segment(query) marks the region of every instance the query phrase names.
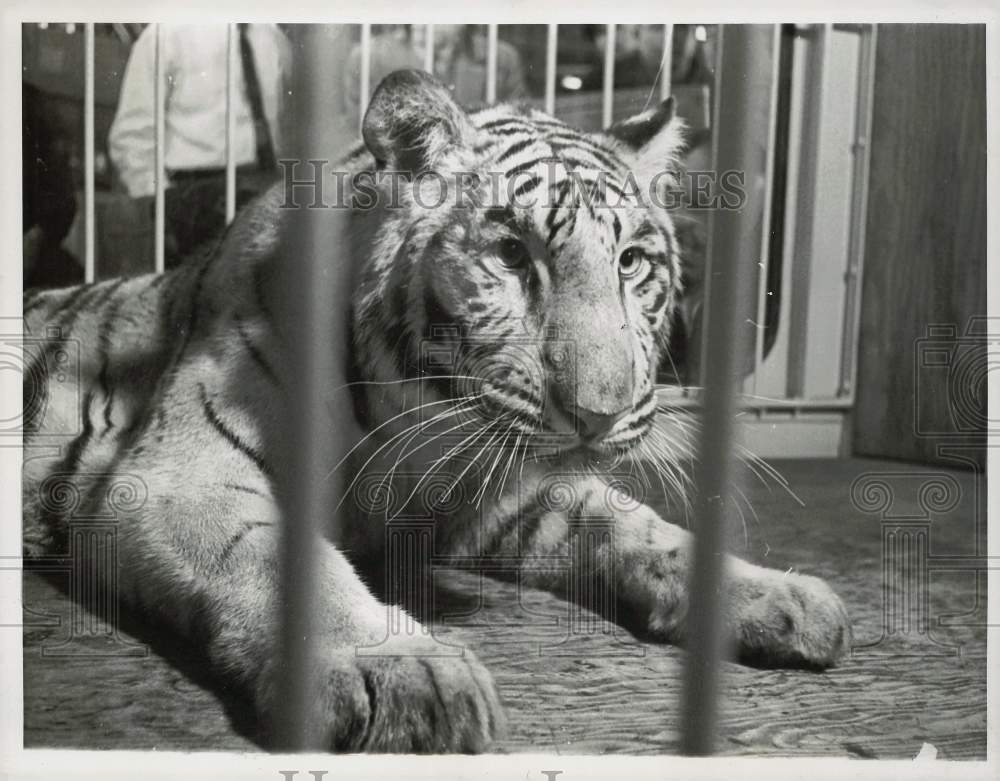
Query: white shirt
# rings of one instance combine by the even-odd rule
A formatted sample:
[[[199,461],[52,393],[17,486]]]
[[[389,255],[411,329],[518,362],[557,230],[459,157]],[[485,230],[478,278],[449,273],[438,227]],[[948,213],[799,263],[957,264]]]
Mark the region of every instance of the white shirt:
[[[226,107],[227,25],[162,25],[161,60],[165,83],[165,169],[221,168],[226,164]],[[154,103],[155,27],[151,25],[142,32],[132,49],[124,75],[116,114],[109,135],[109,154],[126,189],[133,198],[154,194],[155,144]],[[252,24],[247,30],[257,72],[265,115],[269,124],[276,153],[280,158],[284,134],[279,120],[289,88],[292,48],[282,31],[274,24]],[[247,98],[240,51],[236,48],[235,159],[237,165],[256,162],[256,144],[252,111]],[[233,44],[239,48],[239,32],[235,33]]]

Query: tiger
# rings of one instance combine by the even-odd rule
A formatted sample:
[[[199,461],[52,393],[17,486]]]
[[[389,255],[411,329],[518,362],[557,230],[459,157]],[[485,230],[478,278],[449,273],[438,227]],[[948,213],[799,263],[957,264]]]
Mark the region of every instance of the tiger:
[[[349,210],[357,274],[349,311],[351,392],[363,435],[343,466],[347,512],[319,549],[313,636],[319,654],[307,714],[322,747],[341,752],[482,752],[508,734],[502,699],[490,673],[472,652],[441,654],[416,608],[400,613],[422,631],[388,635],[386,594],[374,593],[391,553],[389,528],[414,508],[432,523],[434,555],[505,564],[485,573],[575,600],[587,589],[569,589],[565,561],[574,561],[573,580],[589,579],[614,593],[618,622],[653,642],[686,643],[693,535],[635,498],[608,476],[655,439],[659,420],[672,413],[657,403],[656,378],[680,290],[680,250],[669,210],[645,198],[620,198],[631,186],[655,187],[658,172],[675,170],[683,150],[683,124],[669,100],[598,132],[582,132],[527,104],[502,104],[467,110],[433,76],[412,70],[394,72],[379,84],[363,117],[362,144],[343,159],[377,197]],[[212,251],[165,272],[24,295],[25,333],[39,345],[25,378],[24,534],[26,555],[65,550],[68,510],[51,499],[55,483],[71,486],[82,514],[103,511],[116,475],[139,475],[145,495],[119,515],[117,588],[125,606],[198,645],[211,669],[247,696],[261,725],[272,724],[279,709],[279,552],[282,523],[271,444],[280,437],[288,409],[287,351],[268,300],[289,214],[280,182],[239,213]],[[763,567],[727,555],[724,620],[738,659],[767,666],[832,667],[849,647],[850,625],[844,605],[825,580]],[[591,517],[606,518],[612,533],[598,536],[587,556],[572,559],[574,524]],[[67,339],[79,346],[78,371],[68,379],[56,360]],[[441,183],[466,174],[461,197],[440,199]],[[594,184],[581,201],[579,182]]]

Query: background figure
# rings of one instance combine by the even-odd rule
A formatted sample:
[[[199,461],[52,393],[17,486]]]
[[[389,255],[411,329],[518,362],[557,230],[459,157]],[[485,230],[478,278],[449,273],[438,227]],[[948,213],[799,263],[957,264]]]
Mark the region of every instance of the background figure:
[[[617,89],[656,85],[659,81],[663,52],[663,25],[643,24],[620,24],[615,27],[615,62],[614,85]],[[714,42],[709,38],[715,31],[701,25],[674,25],[672,35],[671,83],[675,85],[697,83],[712,84]],[[594,63],[583,79],[582,90],[599,90],[603,88],[604,60],[607,33],[605,25],[585,25],[585,34],[593,46]]]
[[[52,130],[43,95],[37,88],[25,82],[22,88],[23,139],[22,156],[23,229],[24,239],[23,264],[25,289],[35,287],[61,287],[83,282],[83,266],[60,245],[69,230],[76,211],[69,157],[63,145],[58,143]]]
[[[486,103],[487,61],[487,37],[484,26],[443,24],[434,26],[435,44],[435,74],[451,88],[458,102],[468,107]],[[498,40],[496,95],[497,101],[519,100],[528,96],[521,57],[513,46],[502,40]]]
[[[370,58],[369,99],[380,82],[393,71],[401,69],[423,69],[423,59],[413,47],[410,25],[372,25]],[[342,79],[342,88],[341,92],[344,102],[343,110],[345,115],[360,123],[360,87],[361,47],[359,43],[354,45],[348,56]]]
[[[617,26],[615,32],[615,57],[614,86],[621,88],[652,85],[656,82],[662,59],[662,31],[659,51],[650,50],[642,33],[643,25],[623,24]],[[605,25],[586,25],[586,33],[594,45],[595,62],[583,79],[582,90],[599,90],[603,88],[604,78],[604,61],[607,33]]]
[[[165,248],[168,266],[176,265],[225,225],[226,100],[228,44],[227,25],[163,25],[161,59],[165,80],[165,166],[167,175]],[[287,134],[279,121],[291,74],[291,48],[283,32],[274,24],[240,24],[237,42],[235,112],[235,159],[237,166],[237,207],[243,204],[277,177],[276,160]],[[118,108],[109,136],[109,153],[121,180],[132,199],[154,196],[155,156],[154,99],[155,28],[147,26],[131,51],[122,86]]]

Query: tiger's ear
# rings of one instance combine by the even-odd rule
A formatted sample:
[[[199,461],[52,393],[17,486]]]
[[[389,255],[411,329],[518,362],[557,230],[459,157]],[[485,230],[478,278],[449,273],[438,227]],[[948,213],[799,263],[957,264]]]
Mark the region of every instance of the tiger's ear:
[[[472,123],[446,87],[426,72],[415,70],[399,70],[388,75],[378,86],[367,109],[362,125],[362,134],[366,145],[378,162],[392,169],[416,173],[433,167],[443,154],[453,147],[465,145],[474,133]]]
[[[675,106],[674,99],[670,96],[657,107],[614,124],[604,133],[616,140],[633,154],[632,168],[637,177],[649,179],[661,171],[677,167],[684,146],[683,121],[674,114]]]

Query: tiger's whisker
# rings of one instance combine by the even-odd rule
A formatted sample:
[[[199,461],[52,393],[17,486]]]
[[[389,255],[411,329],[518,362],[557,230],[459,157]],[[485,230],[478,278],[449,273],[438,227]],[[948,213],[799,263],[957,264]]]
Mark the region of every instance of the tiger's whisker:
[[[481,505],[482,500],[485,496],[486,490],[494,472],[500,460],[500,458],[504,453],[503,449],[512,433],[512,425],[509,425],[507,431],[501,441],[497,446],[497,452],[492,464],[482,484],[473,498],[476,503],[477,510]]]
[[[381,429],[389,425],[396,420],[407,415],[412,414],[428,407],[446,403],[451,403],[452,399],[438,401],[425,403],[406,410],[394,416],[381,424],[367,434],[346,453],[333,467],[325,477],[330,478],[351,455],[356,450]]]
[[[445,463],[453,456],[473,443],[484,433],[489,429],[483,427],[467,437],[461,442],[444,455],[435,460],[427,469],[410,492],[406,499],[401,505],[400,513],[405,508],[416,494],[420,487],[425,481],[439,470],[441,466]]]
[[[388,447],[396,440],[404,436],[415,428],[419,428],[437,419],[436,416],[429,421],[419,421],[398,434],[392,437],[377,448],[357,471],[350,483],[344,491],[340,501],[335,509],[339,509],[350,493],[357,481],[365,472],[368,466],[384,449]],[[355,446],[352,451],[359,447]]]
[[[468,425],[470,421],[463,421],[455,426],[433,436],[429,439],[419,444],[411,450],[400,456],[399,460],[402,461],[407,459],[415,453],[450,433],[456,430]],[[474,404],[468,408],[459,411],[468,411],[474,408]],[[408,440],[407,445],[410,444]]]
[[[516,440],[512,449],[508,460],[505,464],[502,480],[496,493],[498,499],[502,496],[509,474],[515,464],[517,451],[520,446],[523,435],[523,432],[518,432]]]
[[[393,380],[375,381],[377,380],[359,380],[350,382],[336,387],[330,391],[333,392],[356,386],[391,386],[414,382],[429,380],[448,379],[466,379],[476,381],[482,381],[480,378],[469,375],[450,374],[446,375],[431,375]]]
[[[393,464],[380,481],[379,490],[384,486],[387,479],[391,482],[399,465],[415,452],[454,431],[468,424],[466,420],[444,431],[434,435],[407,453],[402,453],[405,449],[421,432],[425,428],[446,419],[469,411],[475,405],[460,406],[460,407],[438,414],[421,426],[411,427],[397,435],[394,439],[409,434],[409,438],[399,446],[399,452]]]
[[[484,453],[500,435],[500,432],[497,432],[482,446],[474,458],[470,460],[466,466],[462,471],[455,479],[447,490],[442,496],[442,499],[446,499],[457,486],[472,467]]]

